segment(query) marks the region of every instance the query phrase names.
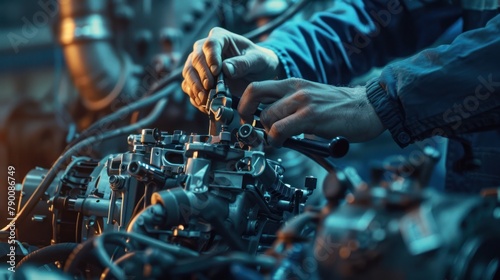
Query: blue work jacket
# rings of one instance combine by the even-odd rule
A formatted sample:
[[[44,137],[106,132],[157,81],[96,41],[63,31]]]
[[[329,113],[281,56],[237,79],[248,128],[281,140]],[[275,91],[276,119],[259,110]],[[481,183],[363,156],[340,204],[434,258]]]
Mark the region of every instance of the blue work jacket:
[[[447,173],[445,187],[447,191],[476,192],[484,188],[500,186],[500,20],[498,0],[469,1],[463,0],[455,4],[450,1],[384,0],[367,1],[355,0],[336,1],[330,10],[318,13],[309,21],[291,22],[274,31],[261,45],[272,50],[277,54],[288,77],[295,77],[328,84],[343,86],[349,84],[352,78],[362,75],[372,68],[385,66],[380,75],[366,84],[368,98],[385,127],[389,130],[397,144],[402,147],[437,135],[449,138],[446,163]],[[449,44],[429,47],[458,21],[462,22],[462,33]],[[407,57],[394,63],[393,59]]]

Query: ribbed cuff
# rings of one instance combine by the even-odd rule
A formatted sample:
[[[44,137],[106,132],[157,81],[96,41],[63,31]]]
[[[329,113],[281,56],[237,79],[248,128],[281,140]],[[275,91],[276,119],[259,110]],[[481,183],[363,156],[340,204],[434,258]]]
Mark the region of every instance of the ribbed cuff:
[[[397,102],[397,101],[390,97],[386,90],[381,86],[378,77],[367,82],[366,87],[367,97],[381,121],[384,127],[388,129],[396,143],[401,147],[405,147],[415,141],[414,140],[408,130],[404,126],[404,115],[402,109]]]

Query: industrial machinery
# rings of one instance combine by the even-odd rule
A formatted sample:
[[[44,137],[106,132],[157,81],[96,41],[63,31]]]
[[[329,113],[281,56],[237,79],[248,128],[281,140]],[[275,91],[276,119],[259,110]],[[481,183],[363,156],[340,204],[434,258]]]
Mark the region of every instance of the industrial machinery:
[[[86,130],[79,134],[68,132],[66,148],[52,167],[32,169],[16,187],[17,218],[1,231],[2,243],[0,249],[7,248],[11,269],[4,272],[12,279],[366,279],[500,279],[500,196],[497,188],[487,191],[480,196],[439,193],[427,187],[439,154],[429,146],[422,150],[417,161],[399,162],[372,167],[370,182],[364,181],[352,167],[331,160],[346,155],[350,142],[340,136],[329,141],[295,137],[285,140],[284,146],[307,156],[328,172],[319,195],[318,178],[302,174],[300,179],[286,180],[290,173],[282,159],[271,159],[265,131],[259,126],[258,111],[253,124],[241,124],[236,110],[238,98],[232,95],[221,74],[205,105],[208,125],[188,133],[193,126],[183,123],[187,128],[166,131],[155,127],[161,115],[177,125],[175,116],[193,117],[182,110],[175,110],[187,104],[186,99],[175,100],[181,77],[177,63],[185,58],[178,51],[186,46],[214,21],[222,21],[229,27],[237,27],[244,7],[254,6],[248,17],[254,19],[270,15],[261,9],[263,1],[194,1],[178,30],[163,28],[160,37],[164,53],[154,56],[151,33],[140,26],[128,29],[135,8],[140,7],[140,20],[159,17],[149,1],[83,1],[67,0],[57,4],[61,10],[58,34],[72,77],[80,91],[83,106],[92,113]],[[274,1],[284,7],[289,2],[294,4],[280,11],[284,16],[247,35],[256,39],[292,17],[310,1]],[[182,32],[190,36],[175,50]],[[307,205],[313,195],[321,198],[319,203]],[[162,3],[174,12],[174,1]],[[138,36],[123,36],[130,30]],[[88,26],[98,27],[95,34]],[[226,7],[229,2],[236,13]],[[296,163],[294,168],[307,169]]]
[[[396,166],[377,167],[372,170],[373,178],[369,184],[361,180],[356,171],[349,167],[326,180],[323,191],[328,202],[325,207],[301,215],[279,231],[272,255],[280,259],[280,264],[272,276],[278,279],[483,279],[500,279],[500,206],[496,190],[484,197],[440,193],[425,186],[438,155],[434,149],[427,148],[422,151],[422,160],[416,166],[407,161]]]
[[[266,142],[264,131],[246,123],[233,130],[231,123],[239,119],[231,107],[232,99],[221,75],[216,89],[212,90],[207,106],[210,118],[210,135],[187,134],[180,130],[170,134],[156,129],[143,129],[141,133],[127,137],[129,152],[109,155],[100,161],[86,157],[74,157],[66,169],[58,173],[29,215],[30,219],[18,224],[18,239],[30,244],[44,247],[34,255],[45,256],[42,252],[53,246],[70,243],[92,242],[94,237],[118,233],[138,235],[183,248],[192,256],[200,254],[220,254],[234,250],[252,255],[263,252],[271,246],[275,238],[275,233],[285,221],[303,211],[304,203],[316,188],[316,177],[306,177],[296,187],[283,183],[284,169],[279,162],[267,159],[264,150]],[[338,137],[328,143],[302,139],[288,139],[287,145],[306,152],[326,156],[340,157],[346,154],[349,145],[346,139]],[[47,174],[47,170],[35,169],[27,175],[21,190],[20,210],[25,207]],[[87,272],[86,277],[94,277],[104,272],[98,269]],[[56,256],[60,263],[69,255],[70,249]],[[67,264],[67,271],[74,272],[75,260]],[[122,278],[123,274],[110,269],[110,276]],[[41,261],[28,256],[25,263]],[[152,274],[147,277],[158,278],[163,274]]]
[[[220,76],[216,89],[212,90],[206,106],[209,113],[209,135],[187,134],[183,131],[163,132],[157,129],[143,129],[141,134],[132,134],[127,138],[129,152],[110,155],[100,160],[83,157],[74,157],[68,167],[57,175],[29,215],[30,219],[18,225],[18,239],[41,248],[27,255],[18,265],[21,277],[29,278],[35,273],[46,273],[51,277],[126,279],[130,277],[153,279],[215,278],[248,276],[252,279],[374,279],[381,277],[394,279],[498,279],[500,251],[500,204],[497,196],[468,196],[441,194],[426,188],[439,153],[430,148],[423,149],[419,162],[404,162],[372,168],[372,181],[366,184],[352,167],[332,169],[322,188],[326,202],[320,206],[305,208],[304,203],[316,188],[316,178],[306,177],[294,187],[282,182],[286,173],[280,162],[267,159],[264,149],[266,142],[265,131],[249,124],[239,125],[238,116],[232,108],[233,99]],[[287,140],[285,144],[314,158],[345,156],[349,145],[346,139],[338,136],[329,143],[295,138]],[[30,172],[23,183],[20,207],[26,205],[48,173],[38,168]],[[325,161],[317,160],[327,167]]]

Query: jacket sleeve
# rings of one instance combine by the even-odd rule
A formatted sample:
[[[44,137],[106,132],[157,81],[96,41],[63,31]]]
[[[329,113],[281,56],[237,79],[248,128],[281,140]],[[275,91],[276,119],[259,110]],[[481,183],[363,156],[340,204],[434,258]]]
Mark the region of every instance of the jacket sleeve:
[[[318,82],[336,85],[349,83],[353,77],[361,75],[375,66],[382,66],[392,59],[413,54],[418,50],[428,46],[433,42],[460,17],[461,8],[442,0],[421,1],[411,0],[405,1],[410,3],[423,2],[416,8],[411,8],[401,0],[338,0],[330,10],[318,13],[309,21],[293,21],[274,31],[261,45],[274,51],[278,56],[288,77],[296,77]]]
[[[466,32],[457,37],[451,44],[425,50],[412,57],[392,64],[386,67],[378,78],[372,80],[367,83],[367,95],[384,125],[391,133],[396,142],[403,147],[417,140],[437,135],[452,137],[463,133],[474,132],[500,127],[500,15],[496,15],[485,27]]]

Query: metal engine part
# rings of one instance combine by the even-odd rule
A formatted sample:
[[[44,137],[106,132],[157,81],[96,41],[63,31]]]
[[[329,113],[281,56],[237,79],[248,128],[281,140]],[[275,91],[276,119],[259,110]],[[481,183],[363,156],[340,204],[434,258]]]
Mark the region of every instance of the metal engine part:
[[[245,143],[257,143],[262,136],[252,127],[247,125],[240,128],[239,141],[232,142],[232,135],[226,131],[221,131],[218,136],[187,134],[179,130],[171,134],[154,129],[144,129],[141,134],[128,136],[130,151],[126,153],[110,155],[99,161],[88,158],[75,158],[65,171],[61,172],[49,189],[45,197],[30,214],[32,218],[30,222],[19,226],[19,239],[40,246],[63,242],[81,242],[105,232],[125,230],[147,234],[169,242],[178,242],[198,250],[221,241],[221,236],[231,230],[233,243],[254,252],[260,249],[262,234],[269,245],[274,233],[288,216],[298,213],[308,196],[312,194],[315,184],[311,184],[311,178],[307,178],[307,189],[295,188],[282,182],[283,169],[277,162],[266,160],[262,145],[249,146]],[[39,168],[30,172],[24,181],[20,208],[43,178],[45,171]],[[162,219],[143,223],[152,207],[161,208]],[[214,223],[222,228],[214,229]]]
[[[494,199],[446,195],[431,191],[426,191],[420,194],[401,193],[379,188],[373,188],[365,192],[359,192],[350,203],[332,211],[324,219],[314,245],[313,254],[317,257],[320,278],[341,279],[376,279],[382,275],[387,279],[499,279],[500,240],[500,223],[498,213],[500,204]]]
[[[277,234],[279,238],[273,247],[274,253],[281,257],[281,264],[273,274],[276,279],[349,279],[440,279],[500,279],[500,201],[497,195],[483,197],[441,193],[425,188],[437,158],[435,151],[426,148],[418,165],[403,163],[399,166],[374,167],[371,185],[363,181],[352,168],[348,167],[325,180],[323,190],[329,204],[320,211],[305,213],[299,216]],[[313,235],[303,236],[308,229],[315,231]],[[346,195],[348,188],[352,192]]]

